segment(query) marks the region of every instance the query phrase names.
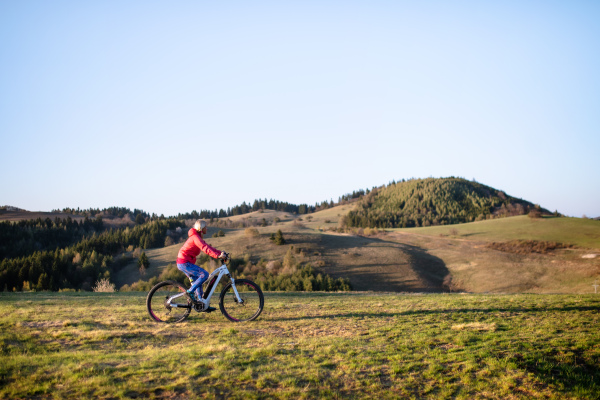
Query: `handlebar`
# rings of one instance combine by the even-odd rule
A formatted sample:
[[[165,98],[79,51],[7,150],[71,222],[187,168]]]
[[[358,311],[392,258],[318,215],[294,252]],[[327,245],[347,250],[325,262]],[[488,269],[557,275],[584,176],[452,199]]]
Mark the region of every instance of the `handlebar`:
[[[224,257],[218,257],[222,262],[224,264],[226,263],[231,259],[229,253],[227,253],[223,252]]]

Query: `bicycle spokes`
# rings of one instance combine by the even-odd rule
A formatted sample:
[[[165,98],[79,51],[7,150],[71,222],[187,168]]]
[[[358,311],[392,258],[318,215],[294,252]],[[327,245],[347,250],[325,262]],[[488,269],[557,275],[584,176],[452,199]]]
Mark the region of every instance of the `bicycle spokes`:
[[[264,303],[264,297],[259,287],[251,281],[239,279],[235,281],[235,291],[231,283],[225,287],[221,293],[220,300],[220,308],[225,317],[234,322],[249,321],[258,317],[262,311]],[[237,290],[238,297],[235,292]]]
[[[150,315],[153,319],[159,322],[178,322],[183,320],[189,315],[192,306],[191,301],[185,292],[185,288],[177,282],[168,281],[157,284],[150,292],[147,298],[147,308]]]

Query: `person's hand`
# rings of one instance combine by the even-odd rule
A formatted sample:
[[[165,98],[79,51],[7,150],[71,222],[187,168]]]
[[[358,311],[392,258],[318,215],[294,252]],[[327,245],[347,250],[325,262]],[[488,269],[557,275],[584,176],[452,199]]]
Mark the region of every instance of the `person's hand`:
[[[224,252],[221,252],[221,253],[218,258],[227,261],[225,260],[229,259],[229,254]]]

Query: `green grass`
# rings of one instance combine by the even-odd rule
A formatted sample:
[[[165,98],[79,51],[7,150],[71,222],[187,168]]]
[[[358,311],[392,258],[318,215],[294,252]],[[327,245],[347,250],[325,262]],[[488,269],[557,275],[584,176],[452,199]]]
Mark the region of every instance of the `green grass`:
[[[535,219],[524,216],[519,216],[462,224],[419,228],[393,229],[397,231],[428,235],[438,235],[456,236],[476,240],[490,241],[529,240],[548,241],[569,244],[584,248],[600,249],[600,221],[576,218],[556,218],[550,217]]]
[[[152,323],[145,310],[145,293],[1,293],[0,298],[0,358],[0,398],[160,398],[251,398],[454,398],[517,398],[600,399],[600,333],[600,295],[444,295],[349,293],[266,293],[265,310],[256,322],[240,324],[229,323],[218,311],[208,315],[193,313],[186,322],[171,326]]]

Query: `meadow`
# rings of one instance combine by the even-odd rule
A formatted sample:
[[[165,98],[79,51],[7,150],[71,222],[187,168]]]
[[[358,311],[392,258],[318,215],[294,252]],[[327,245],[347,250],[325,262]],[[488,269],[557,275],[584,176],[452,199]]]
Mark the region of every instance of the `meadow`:
[[[471,223],[420,228],[400,229],[395,229],[395,231],[407,232],[432,236],[453,236],[465,239],[491,241],[522,240],[528,240],[547,241],[563,243],[583,248],[600,248],[600,224],[597,220],[579,218],[557,217],[531,218],[525,215],[513,217],[488,220]]]
[[[0,398],[77,399],[183,398],[236,399],[269,398],[390,399],[395,398],[510,399],[600,399],[600,295],[480,294],[427,294],[355,292],[347,293],[266,293],[265,309],[257,321],[239,324],[228,322],[218,311],[210,314],[193,313],[185,323],[165,325],[151,321],[145,309],[145,293],[63,293],[38,292],[34,293],[0,293]]]

